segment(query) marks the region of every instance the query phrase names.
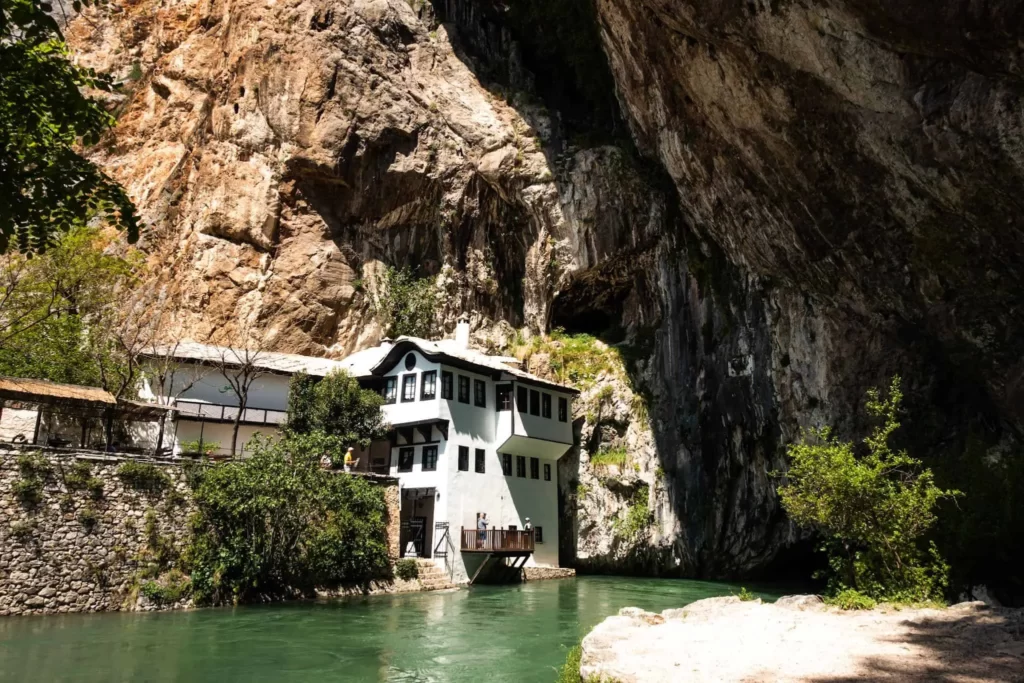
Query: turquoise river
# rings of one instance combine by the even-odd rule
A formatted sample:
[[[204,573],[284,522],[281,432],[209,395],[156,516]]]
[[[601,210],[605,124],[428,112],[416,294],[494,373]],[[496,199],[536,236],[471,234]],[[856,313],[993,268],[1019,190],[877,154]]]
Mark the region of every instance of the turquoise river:
[[[568,651],[599,621],[628,605],[656,611],[738,591],[738,586],[694,581],[601,577],[583,577],[500,587],[478,587],[450,592],[376,596],[321,603],[302,603],[161,613],[70,615],[0,618],[0,680],[91,683],[188,681],[193,683],[362,681],[550,683]]]

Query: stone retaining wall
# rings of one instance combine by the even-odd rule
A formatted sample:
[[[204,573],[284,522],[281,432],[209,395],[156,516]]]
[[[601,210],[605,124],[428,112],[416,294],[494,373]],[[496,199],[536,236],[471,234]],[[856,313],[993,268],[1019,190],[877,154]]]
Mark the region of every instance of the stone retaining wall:
[[[181,547],[187,533],[188,520],[193,509],[184,469],[177,463],[154,463],[170,477],[171,486],[160,492],[138,491],[124,484],[115,472],[124,459],[91,454],[42,453],[52,472],[44,480],[41,501],[35,505],[27,505],[14,494],[15,483],[22,479],[18,465],[19,451],[0,451],[0,615],[164,609],[184,604],[157,606],[137,594],[139,569],[148,561],[154,536]],[[397,558],[399,546],[399,497],[395,480],[376,476],[373,482],[385,488],[384,496],[389,511],[388,538],[389,554]],[[96,498],[88,490],[70,490],[64,479],[76,461],[90,463],[91,475],[102,484],[102,494]]]
[[[115,473],[121,461],[97,456],[43,454],[53,471],[45,478],[41,502],[33,506],[20,502],[12,490],[21,477],[17,463],[19,451],[0,451],[0,615],[87,612],[136,608],[134,592],[137,570],[145,558],[150,533],[182,542],[191,510],[189,491],[181,468],[173,465],[158,465],[168,476],[173,484],[164,491],[149,493],[127,487]],[[63,480],[76,460],[90,463],[93,477],[102,483],[102,496],[95,500],[89,491],[70,491]],[[149,523],[146,514],[154,510]]]

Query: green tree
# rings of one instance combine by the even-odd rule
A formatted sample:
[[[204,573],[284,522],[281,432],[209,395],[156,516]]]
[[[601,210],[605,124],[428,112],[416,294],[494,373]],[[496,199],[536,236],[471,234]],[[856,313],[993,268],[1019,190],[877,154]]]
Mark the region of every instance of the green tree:
[[[78,144],[93,145],[114,120],[97,101],[84,93],[89,90],[110,91],[114,85],[109,77],[72,63],[59,26],[53,17],[54,5],[43,0],[0,0],[0,254],[14,242],[20,251],[44,251],[58,236],[86,223],[96,215],[104,215],[110,223],[126,231],[129,241],[137,239],[139,223],[137,214],[124,189],[78,152]],[[73,0],[72,7],[77,11],[92,0]]]
[[[315,455],[317,446],[310,437],[292,434],[275,443],[257,437],[251,444],[253,456],[208,468],[195,478],[194,497],[197,511],[192,521],[192,539],[184,555],[185,567],[190,572],[194,596],[201,604],[242,602],[269,595],[286,595],[296,591],[309,594],[313,588],[362,583],[390,576],[386,542],[387,510],[382,490],[364,479],[319,468]]]
[[[405,335],[426,338],[432,337],[437,327],[437,309],[440,303],[440,299],[436,285],[432,278],[417,278],[409,268],[397,269],[388,266],[379,285],[377,295],[373,302],[376,315],[390,337],[396,337]]]
[[[122,257],[108,252],[109,242],[97,228],[78,227],[59,238],[46,253],[29,256],[14,252],[0,255],[0,374],[103,387],[119,395],[129,391],[124,350],[117,341],[123,325],[121,310],[126,293],[136,284],[142,264],[133,256]]]
[[[318,381],[301,372],[294,376],[290,387],[287,422],[285,428],[288,434],[310,437],[309,444],[315,445],[316,453],[329,455],[333,461],[339,462],[347,448],[359,445],[366,447],[374,440],[384,438],[388,429],[381,411],[383,400],[377,392],[361,388],[357,380],[341,369],[330,373]]]
[[[787,450],[791,464],[779,493],[783,506],[796,523],[815,529],[823,536],[830,567],[829,593],[836,596],[849,588],[876,599],[906,602],[941,599],[947,583],[948,568],[933,545],[924,543],[924,537],[936,520],[934,509],[940,500],[959,495],[957,491],[940,489],[934,482],[933,473],[905,451],[892,449],[889,440],[900,425],[898,418],[902,396],[899,377],[894,377],[886,397],[873,388],[867,395],[866,410],[879,422],[864,440],[865,451],[859,456],[853,443],[837,440],[827,428],[814,429]]]

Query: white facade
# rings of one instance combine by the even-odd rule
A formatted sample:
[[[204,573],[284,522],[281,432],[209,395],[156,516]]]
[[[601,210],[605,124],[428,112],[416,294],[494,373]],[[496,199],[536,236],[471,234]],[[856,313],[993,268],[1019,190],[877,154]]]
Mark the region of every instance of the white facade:
[[[395,398],[383,408],[397,435],[391,451],[391,475],[399,479],[401,488],[418,492],[409,498],[431,493],[433,507],[416,500],[416,514],[407,516],[403,508],[403,523],[422,516],[425,525],[424,554],[432,556],[441,540],[437,522],[448,522],[451,545],[447,549],[448,557],[434,561],[462,581],[468,580],[474,559],[459,552],[461,529],[476,529],[477,513],[486,513],[490,529],[524,528],[528,517],[539,537],[527,566],[558,567],[557,460],[573,445],[570,390],[501,375],[496,380],[489,368],[467,369],[467,364],[449,365],[442,359],[433,362],[422,351],[410,349],[381,377],[394,380]],[[504,388],[513,397],[505,410],[497,406],[499,388]],[[424,381],[429,382],[433,372],[434,396],[423,396]],[[414,387],[413,400],[402,400],[406,381]],[[536,394],[538,416],[530,414],[531,391]],[[521,405],[515,398],[525,388],[528,405]],[[480,390],[484,405],[477,405]],[[411,467],[406,454],[412,449]],[[437,462],[430,468],[434,450]],[[559,414],[559,400],[565,401]],[[464,392],[468,382],[468,401]]]
[[[238,412],[239,401],[223,371],[213,367],[200,365],[184,358],[177,366],[168,382],[170,386],[162,388],[156,386],[149,376],[145,377],[139,393],[141,399],[176,405],[178,418],[166,428],[163,445],[179,455],[185,450],[182,445],[202,442],[204,451],[215,456],[230,455],[234,419]],[[291,375],[276,372],[261,375],[254,380],[247,394],[247,407],[238,434],[237,453],[244,454],[246,445],[257,434],[272,436],[278,433],[278,427],[285,419]]]

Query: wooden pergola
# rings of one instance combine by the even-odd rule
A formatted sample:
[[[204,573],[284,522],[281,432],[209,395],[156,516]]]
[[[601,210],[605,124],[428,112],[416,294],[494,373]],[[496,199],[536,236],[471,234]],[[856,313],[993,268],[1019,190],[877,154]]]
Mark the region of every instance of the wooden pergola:
[[[0,419],[4,409],[10,403],[36,405],[36,419],[31,445],[49,445],[39,443],[41,425],[44,412],[78,419],[81,425],[80,448],[87,448],[88,422],[93,419],[102,422],[104,429],[104,450],[110,452],[113,446],[113,425],[116,420],[127,422],[157,422],[165,420],[170,407],[157,404],[115,398],[112,394],[101,388],[57,383],[44,380],[6,377],[0,376]],[[163,445],[158,443],[155,449],[158,453]]]

